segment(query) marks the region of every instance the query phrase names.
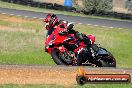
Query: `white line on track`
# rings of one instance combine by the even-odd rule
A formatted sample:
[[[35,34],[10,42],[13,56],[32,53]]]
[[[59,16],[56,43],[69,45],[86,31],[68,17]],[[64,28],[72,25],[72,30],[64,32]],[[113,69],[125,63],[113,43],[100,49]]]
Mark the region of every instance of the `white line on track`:
[[[101,27],[105,27],[107,26],[103,26]]]
[[[86,24],[89,25],[93,25],[91,24]]]
[[[81,24],[83,23],[79,23],[77,24]]]
[[[32,18],[36,18],[38,17],[34,17]]]
[[[8,14],[11,15],[16,15],[14,14]]]
[[[27,18],[29,17],[27,16],[23,16]]]
[[[0,13],[3,14],[7,14],[5,13]]]
[[[22,15],[18,15],[16,16],[20,16]]]
[[[98,25],[93,25],[96,26],[100,26]]]
[[[113,27],[108,27],[111,28],[115,28]]]

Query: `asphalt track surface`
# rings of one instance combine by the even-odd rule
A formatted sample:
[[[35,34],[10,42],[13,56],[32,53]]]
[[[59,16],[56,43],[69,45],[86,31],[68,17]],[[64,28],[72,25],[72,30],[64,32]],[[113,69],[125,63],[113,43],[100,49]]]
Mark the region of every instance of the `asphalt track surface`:
[[[121,28],[126,29],[132,29],[132,22],[124,21],[111,20],[103,19],[96,18],[84,17],[74,16],[66,15],[58,14],[56,15],[60,18],[58,19],[65,20],[71,22],[77,23],[80,24],[84,24],[88,25],[99,26],[112,28],[116,28],[123,29]],[[0,13],[4,14],[8,14],[12,15],[21,16],[34,18],[38,18],[40,19],[44,18],[47,14],[48,13],[36,12],[30,11],[20,10],[10,9],[4,8],[0,8]]]

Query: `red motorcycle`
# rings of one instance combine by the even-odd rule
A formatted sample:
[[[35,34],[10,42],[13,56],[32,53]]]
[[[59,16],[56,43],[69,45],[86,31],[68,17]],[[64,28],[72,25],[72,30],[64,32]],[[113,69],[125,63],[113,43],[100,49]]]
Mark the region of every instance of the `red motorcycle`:
[[[51,35],[47,36],[45,43],[45,48],[46,52],[48,52],[52,57],[52,58],[57,65],[66,65],[77,66],[77,57],[76,59],[77,55],[76,56],[75,52],[82,52],[80,51],[84,48],[82,47],[87,47],[87,45],[83,43],[85,42],[79,41],[76,37],[75,39],[74,34],[60,35],[58,34],[63,31],[64,31],[64,28],[57,27],[52,33]],[[86,59],[85,57],[81,65],[83,66],[87,66],[102,67],[116,67],[116,61],[112,54],[104,48],[100,47],[96,44],[95,43],[95,37],[92,35],[88,35],[86,36],[92,40],[92,47],[91,49],[93,58],[91,59],[93,60],[89,60],[87,53],[86,54]],[[69,41],[68,44],[71,45],[71,44],[76,45],[79,47],[74,50],[70,50],[72,49],[70,48],[69,47],[65,45],[65,41]]]

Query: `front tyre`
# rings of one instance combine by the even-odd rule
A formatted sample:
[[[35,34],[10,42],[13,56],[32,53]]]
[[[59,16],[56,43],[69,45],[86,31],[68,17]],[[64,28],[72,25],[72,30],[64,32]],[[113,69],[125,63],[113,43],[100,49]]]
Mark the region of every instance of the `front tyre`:
[[[59,54],[60,54],[59,50],[55,49],[53,49],[51,53],[51,55],[54,61],[57,65],[66,65],[66,63],[60,59]]]

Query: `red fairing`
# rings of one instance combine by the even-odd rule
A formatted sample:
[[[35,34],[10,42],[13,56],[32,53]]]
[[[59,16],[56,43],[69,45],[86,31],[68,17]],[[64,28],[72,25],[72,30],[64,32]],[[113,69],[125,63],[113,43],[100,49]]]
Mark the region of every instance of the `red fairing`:
[[[95,36],[91,35],[87,35],[88,39],[89,37],[92,42],[93,45],[95,41]]]
[[[67,40],[67,37],[63,36],[57,36],[54,41],[55,43],[60,44],[58,43],[63,43],[66,38]]]
[[[47,36],[46,40],[45,41],[45,45],[49,45],[47,44],[52,40],[52,36]]]
[[[62,46],[61,45],[58,49],[62,52],[65,52],[67,50]]]
[[[62,36],[58,35],[58,33],[64,31],[64,28],[60,28],[60,25],[62,24],[58,25],[56,29],[53,31],[51,35],[48,35],[45,41],[45,46],[49,46],[56,45],[63,43],[64,41],[65,40],[69,37],[65,36]],[[59,49],[61,52],[65,52],[67,50],[62,46],[56,46],[52,47],[47,47],[46,49],[48,53],[51,53],[52,49],[55,48]]]

